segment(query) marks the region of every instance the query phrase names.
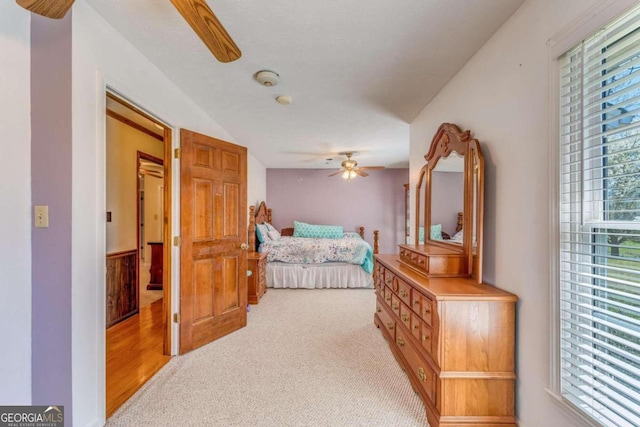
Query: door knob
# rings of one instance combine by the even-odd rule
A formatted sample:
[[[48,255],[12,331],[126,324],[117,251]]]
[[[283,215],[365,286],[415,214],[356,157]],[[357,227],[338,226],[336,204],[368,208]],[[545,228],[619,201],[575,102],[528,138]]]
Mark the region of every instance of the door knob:
[[[242,243],[240,246],[241,249],[243,250],[247,250],[249,246],[248,245],[247,243]]]

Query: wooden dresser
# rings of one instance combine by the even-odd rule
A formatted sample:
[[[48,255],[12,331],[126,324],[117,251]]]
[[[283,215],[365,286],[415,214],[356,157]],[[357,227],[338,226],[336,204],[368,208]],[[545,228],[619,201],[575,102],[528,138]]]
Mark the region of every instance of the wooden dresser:
[[[514,370],[515,310],[516,296],[494,287],[477,283],[473,279],[457,277],[443,278],[428,278],[401,262],[398,255],[376,255],[375,282],[377,301],[374,322],[381,330],[398,362],[407,374],[415,391],[419,394],[425,405],[428,420],[431,427],[448,426],[478,427],[483,426],[517,426],[514,411],[514,385],[516,376]]]
[[[148,242],[148,245],[150,245],[151,249],[150,278],[149,284],[147,286],[147,290],[163,290],[163,259],[164,255],[163,250],[163,242]]]
[[[248,261],[248,267],[252,274],[248,278],[248,300],[249,304],[258,304],[260,299],[267,291],[266,284],[266,264],[267,254],[258,252],[250,252],[247,257]]]

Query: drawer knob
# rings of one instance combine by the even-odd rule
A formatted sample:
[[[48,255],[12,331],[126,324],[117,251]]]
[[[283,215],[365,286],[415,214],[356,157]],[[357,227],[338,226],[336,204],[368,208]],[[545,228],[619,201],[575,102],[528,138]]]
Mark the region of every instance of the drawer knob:
[[[423,341],[427,341],[431,338],[430,337],[429,335],[423,335]]]
[[[394,303],[392,306],[394,310],[397,310],[398,308],[398,303]]]
[[[403,347],[405,343],[404,344],[404,340],[402,336],[398,337],[397,342],[399,346]]]
[[[381,308],[378,307],[377,310],[378,314],[379,313],[382,311]]]
[[[385,300],[388,301],[392,300],[391,299],[391,296],[389,295],[390,296],[385,296]]]
[[[426,375],[424,369],[421,367],[419,367],[418,370],[418,375],[420,379],[422,382],[426,381]]]
[[[424,309],[424,313],[426,314],[430,314],[431,312],[430,307],[429,309],[428,307]]]
[[[400,291],[400,295],[403,297],[406,297],[408,295],[405,289],[401,289]]]
[[[393,323],[391,322],[387,322],[387,326],[389,329],[393,329]]]
[[[414,325],[414,329],[416,329],[416,331],[419,327],[419,324],[415,324],[417,325]]]
[[[409,317],[406,313],[402,313],[401,317],[404,322],[408,322],[409,321]]]
[[[419,305],[420,303],[419,299],[418,301],[417,299],[415,302],[414,300],[414,305]]]

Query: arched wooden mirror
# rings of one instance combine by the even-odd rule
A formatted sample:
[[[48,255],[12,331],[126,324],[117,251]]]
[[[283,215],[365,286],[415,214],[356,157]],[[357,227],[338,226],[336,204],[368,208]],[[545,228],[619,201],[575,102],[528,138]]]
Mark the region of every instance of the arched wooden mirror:
[[[425,156],[426,164],[421,170],[416,189],[415,245],[401,245],[400,252],[401,260],[421,273],[431,277],[463,277],[472,276],[482,282],[482,240],[484,161],[477,139],[472,139],[469,131],[462,132],[456,125],[444,123],[438,129],[432,141],[429,151]]]

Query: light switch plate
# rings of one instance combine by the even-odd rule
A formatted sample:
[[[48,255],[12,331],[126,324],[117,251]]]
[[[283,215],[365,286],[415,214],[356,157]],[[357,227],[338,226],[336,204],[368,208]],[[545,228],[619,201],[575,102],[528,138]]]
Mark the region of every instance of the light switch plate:
[[[49,219],[48,206],[34,206],[34,226],[37,228],[49,228]]]

